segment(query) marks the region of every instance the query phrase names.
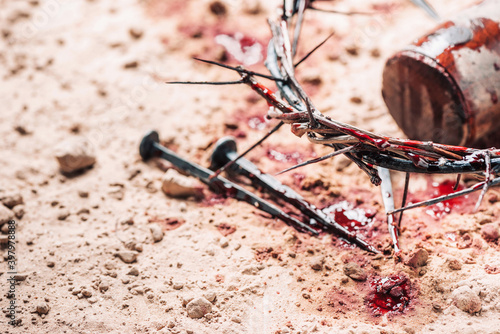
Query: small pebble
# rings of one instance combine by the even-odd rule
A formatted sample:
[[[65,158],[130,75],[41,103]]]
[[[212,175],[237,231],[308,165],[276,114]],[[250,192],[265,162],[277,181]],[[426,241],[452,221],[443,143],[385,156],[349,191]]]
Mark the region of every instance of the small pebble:
[[[127,263],[131,263],[135,262],[138,256],[138,252],[134,251],[121,251],[116,253],[116,254],[123,262]]]
[[[222,237],[220,240],[220,243],[219,243],[222,248],[225,248],[229,246],[229,242],[227,238],[226,237]]]
[[[350,101],[354,104],[361,104],[363,102],[362,98],[357,96],[354,96],[350,98]]]
[[[132,61],[125,63],[123,66],[124,69],[133,69],[138,67],[139,66],[139,62],[137,61]]]
[[[152,224],[148,227],[150,227],[150,229],[154,242],[158,242],[162,240],[164,236],[164,232],[162,228],[157,224]]]
[[[212,311],[212,305],[209,301],[202,297],[201,297],[194,299],[187,304],[186,307],[189,317],[194,318],[200,318],[204,316]]]
[[[167,195],[171,197],[179,198],[183,198],[193,196],[198,197],[202,196],[202,188],[198,182],[194,179],[183,175],[173,169],[169,169],[162,177],[162,191]]]
[[[136,28],[130,28],[129,30],[129,34],[132,38],[137,40],[141,38],[143,35],[143,31]]]
[[[116,269],[116,266],[114,262],[110,261],[106,261],[104,264],[104,267],[108,270],[112,270]]]
[[[50,309],[49,305],[47,303],[42,301],[43,302],[39,302],[36,306],[36,311],[39,315],[43,315],[48,314],[48,313]]]
[[[213,303],[215,301],[216,297],[216,293],[212,291],[210,291],[206,292],[203,296],[204,298]]]
[[[66,220],[66,218],[70,216],[70,214],[69,210],[65,209],[61,209],[57,216],[58,220],[62,220],[60,221]]]
[[[89,196],[89,192],[84,190],[78,190],[78,196],[81,198],[88,198]]]
[[[83,289],[82,292],[81,292],[84,297],[88,298],[92,296],[92,291],[91,291],[87,289]]]
[[[346,263],[343,268],[344,274],[357,281],[364,281],[367,279],[367,275],[366,271],[357,264],[355,263],[349,262],[351,263]]]
[[[108,290],[110,286],[110,283],[107,281],[102,281],[101,283],[100,281],[99,287],[99,291],[104,292]]]
[[[5,206],[10,209],[11,209],[18,205],[23,204],[24,204],[23,198],[20,193],[16,193],[14,194],[5,195],[1,197],[0,198],[0,202]]]
[[[16,217],[17,218],[21,220],[25,213],[25,209],[24,205],[15,205],[17,206],[13,207],[12,211]]]
[[[323,265],[325,261],[324,257],[322,256],[318,256],[320,257],[316,257],[312,258],[309,262],[310,266],[313,270],[319,271],[323,269]]]
[[[173,289],[177,290],[181,290],[184,286],[185,285],[181,282],[177,281],[172,283],[174,284],[172,285]]]
[[[17,281],[22,281],[26,280],[26,279],[28,276],[28,274],[24,273],[19,273],[14,275],[14,279]]]
[[[78,137],[72,139],[66,140],[59,144],[55,149],[55,156],[59,164],[60,170],[64,173],[71,173],[91,166],[95,164],[96,158],[91,144],[85,137]]]
[[[231,318],[231,322],[232,321],[236,323],[241,323],[241,321],[242,321],[240,317],[236,316],[234,316]]]
[[[136,267],[132,267],[128,273],[126,274],[128,275],[135,276],[139,276],[139,271]]]
[[[454,258],[449,258],[447,261],[448,267],[452,270],[460,270],[462,269],[462,265],[460,261],[458,259]]]

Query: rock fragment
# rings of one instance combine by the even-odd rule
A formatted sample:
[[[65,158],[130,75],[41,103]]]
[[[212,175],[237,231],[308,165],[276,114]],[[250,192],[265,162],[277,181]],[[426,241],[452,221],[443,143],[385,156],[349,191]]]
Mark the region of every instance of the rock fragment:
[[[150,227],[150,229],[154,242],[158,242],[162,240],[164,236],[164,232],[161,227],[157,224],[151,224]]]
[[[345,264],[343,268],[344,274],[348,276],[352,279],[358,281],[364,281],[367,279],[367,275],[366,271],[357,264],[355,263],[350,262]]]
[[[100,282],[99,286],[99,290],[100,292],[104,292],[108,290],[110,286],[110,285],[109,281],[105,280],[101,282]]]
[[[215,292],[211,291],[206,292],[203,296],[204,298],[213,303],[215,301],[216,297],[216,296]]]
[[[484,240],[488,241],[493,242],[497,241],[500,237],[499,230],[496,224],[491,223],[483,226],[482,226],[481,230],[481,234]]]
[[[24,205],[15,205],[17,206],[13,207],[12,211],[16,217],[17,218],[21,220],[25,213],[25,209]]]
[[[212,311],[212,305],[209,301],[202,297],[199,297],[194,299],[187,304],[186,307],[189,317],[194,318],[200,318],[204,316]]]
[[[325,260],[323,256],[318,256],[320,257],[315,257],[310,260],[310,267],[314,270],[319,271],[323,269],[323,265],[325,261]]]
[[[70,214],[69,210],[65,209],[63,209],[58,213],[58,217],[57,215],[58,220],[62,220],[60,221],[66,220],[66,218],[70,216]]]
[[[447,263],[448,267],[452,270],[461,270],[462,266],[462,264],[458,259],[454,258],[449,258],[447,261]]]
[[[95,164],[96,158],[90,143],[85,137],[78,137],[64,141],[57,146],[55,150],[55,156],[59,164],[60,170],[64,173],[72,173],[91,166]]]
[[[123,262],[127,263],[131,263],[135,262],[137,258],[139,253],[135,251],[121,251],[116,253],[116,254]]]
[[[36,312],[40,315],[44,315],[48,313],[50,309],[49,305],[46,302],[42,301],[36,305]]]
[[[192,196],[198,197],[202,197],[202,188],[198,182],[194,179],[183,175],[173,169],[169,169],[164,175],[162,179],[162,191],[167,195],[173,197],[180,198],[184,198]]]
[[[0,226],[1,226],[7,223],[14,218],[14,213],[9,209],[3,205],[0,205]]]
[[[23,197],[18,193],[13,193],[15,194],[11,194],[5,195],[0,197],[0,202],[5,206],[10,209],[11,209],[18,205],[23,204],[24,204],[23,199]]]
[[[172,283],[174,284],[172,285],[173,289],[177,290],[181,290],[184,286],[184,284],[182,282],[176,281]]]
[[[426,265],[429,256],[427,251],[424,249],[420,248],[412,252],[409,256],[408,260],[406,261],[406,265],[411,266],[409,267],[417,268]]]
[[[137,28],[130,28],[129,30],[129,34],[131,37],[132,38],[136,40],[140,39],[143,35],[143,31]]]
[[[137,267],[132,267],[128,273],[126,274],[129,275],[134,276],[138,276],[139,274],[139,269],[138,271]]]
[[[482,307],[480,299],[477,294],[473,292],[469,286],[461,286],[456,289],[452,292],[452,296],[453,304],[463,311],[472,314],[480,311]]]
[[[220,243],[221,248],[225,248],[229,246],[229,242],[227,238],[226,237],[222,237],[220,240],[219,245]]]

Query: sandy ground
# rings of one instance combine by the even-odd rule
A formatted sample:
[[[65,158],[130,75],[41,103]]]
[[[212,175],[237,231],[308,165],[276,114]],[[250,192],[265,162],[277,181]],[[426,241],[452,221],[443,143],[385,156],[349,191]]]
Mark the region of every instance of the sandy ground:
[[[476,196],[454,203],[450,214],[439,209],[415,210],[405,215],[402,242],[406,260],[415,249],[423,249],[430,255],[426,264],[415,268],[393,260],[379,189],[371,185],[366,175],[342,158],[304,168],[279,178],[320,207],[346,202],[369,213],[370,221],[357,232],[384,252],[377,257],[352,247],[328,234],[312,238],[264,215],[247,204],[218,198],[206,190],[204,199],[176,199],[165,196],[160,189],[165,164],[142,162],[137,151],[140,140],[148,129],[157,129],[164,143],[183,156],[206,166],[215,141],[224,135],[236,136],[240,150],[250,145],[275,123],[261,122],[267,105],[245,86],[180,86],[163,84],[164,80],[236,80],[237,74],[193,61],[194,56],[238,64],[235,54],[227,51],[216,36],[241,34],[265,46],[270,36],[265,18],[273,14],[280,1],[222,1],[225,13],[208,1],[145,0],[101,1],[16,1],[0,0],[0,55],[1,90],[0,135],[0,196],[3,202],[0,219],[16,219],[17,280],[14,291],[17,312],[14,326],[10,325],[8,306],[12,300],[7,248],[3,246],[0,261],[0,304],[5,316],[0,318],[1,333],[433,333],[500,333],[500,265],[498,240],[490,237],[498,227],[499,207],[497,190],[491,190],[478,212],[471,214]],[[380,95],[381,75],[386,58],[435,25],[425,14],[406,1],[335,1],[337,9],[377,10],[374,17],[347,17],[308,12],[299,52],[303,55],[331,32],[336,35],[300,68],[297,74],[322,112],[336,119],[387,135],[403,136],[388,113]],[[264,170],[274,173],[304,159],[326,153],[325,149],[293,136],[286,127],[248,157]],[[404,310],[378,314],[369,303],[377,281],[395,275],[402,278],[410,300]],[[94,167],[69,175],[61,173],[55,157],[59,143],[83,137],[96,155]],[[437,189],[432,182],[442,182],[444,178],[415,177],[411,189],[413,200],[429,198]],[[445,16],[452,15],[473,1],[435,0],[435,8]],[[211,312],[193,319],[188,312],[192,298],[210,303]],[[357,282],[344,274],[345,264],[357,264],[368,278]],[[401,199],[402,176],[394,174],[397,201]],[[160,226],[163,240],[155,242],[150,229]],[[258,49],[253,69],[265,72]],[[135,261],[126,264],[119,256],[128,254]]]

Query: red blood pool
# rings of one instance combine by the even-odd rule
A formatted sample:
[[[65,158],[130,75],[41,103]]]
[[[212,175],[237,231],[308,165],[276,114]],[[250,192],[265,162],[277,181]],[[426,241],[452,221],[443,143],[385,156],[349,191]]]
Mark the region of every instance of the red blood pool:
[[[370,308],[374,315],[379,316],[389,312],[402,313],[411,301],[410,280],[405,276],[398,274],[387,277],[378,278],[370,282],[371,291],[366,300],[368,307]]]
[[[438,219],[443,217],[445,215],[450,213],[452,209],[456,208],[457,209],[461,207],[467,199],[469,197],[466,195],[441,202],[434,205],[429,208],[426,213],[433,217]],[[455,181],[447,180],[439,184],[436,182],[432,183],[433,190],[431,196],[433,198],[449,194],[464,189],[463,185],[459,185],[457,189],[454,191]]]
[[[252,38],[246,36],[239,32],[230,35],[226,34],[220,34],[215,37],[215,42],[220,45],[221,45],[226,49],[227,53],[239,62],[246,66],[257,64],[263,60],[263,56],[264,48],[259,42]]]
[[[346,201],[342,201],[340,202],[325,208],[323,210],[326,214],[333,218],[336,222],[345,227],[350,231],[355,231],[360,229],[366,226],[371,223],[373,218],[374,214],[366,212],[365,210],[358,208],[353,208],[352,204]]]

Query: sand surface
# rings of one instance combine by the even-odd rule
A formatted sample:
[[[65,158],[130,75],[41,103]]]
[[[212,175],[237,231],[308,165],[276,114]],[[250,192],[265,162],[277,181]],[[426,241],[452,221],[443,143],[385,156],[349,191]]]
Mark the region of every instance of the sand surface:
[[[169,80],[237,80],[237,74],[192,60],[199,57],[248,67],[266,73],[262,59],[270,34],[265,18],[274,15],[280,1],[204,1],[159,0],[87,1],[80,0],[18,1],[0,0],[0,103],[0,197],[10,209],[2,206],[0,218],[15,218],[17,271],[23,275],[14,286],[17,310],[15,326],[9,325],[8,252],[3,246],[0,261],[0,304],[5,315],[0,318],[1,333],[444,333],[500,333],[500,241],[490,238],[499,227],[499,190],[490,190],[477,213],[472,213],[477,195],[454,202],[451,211],[437,208],[417,209],[405,214],[401,242],[406,261],[417,248],[429,254],[426,264],[416,268],[394,261],[379,188],[371,185],[367,176],[342,156],[278,177],[317,206],[349,205],[368,220],[356,232],[382,251],[382,255],[369,254],[327,233],[316,238],[300,233],[247,204],[215,196],[205,189],[203,198],[174,199],[161,192],[161,177],[169,165],[153,160],[144,164],[138,153],[139,142],[148,129],[157,129],[165,146],[206,167],[215,143],[223,135],[235,135],[240,150],[250,146],[276,123],[263,120],[268,105],[246,86],[187,86],[163,84]],[[385,108],[381,95],[381,74],[386,59],[436,24],[408,1],[338,1],[331,4],[340,10],[375,10],[377,16],[342,16],[308,11],[298,55],[304,55],[333,31],[334,36],[296,71],[319,110],[332,118],[389,136],[404,137]],[[300,161],[328,153],[326,149],[294,136],[287,125],[248,157],[263,170],[273,174]],[[56,157],[60,143],[84,138],[97,158],[94,166],[70,175],[61,173]],[[402,310],[379,314],[370,304],[377,283],[388,277],[399,281],[409,298]],[[439,184],[455,178],[414,176],[410,190],[414,201],[435,196]],[[474,1],[435,0],[435,7],[445,17],[452,16]],[[368,277],[362,282],[347,277],[343,268],[354,264]],[[212,311],[199,318],[192,318],[193,298]],[[231,49],[234,41],[243,39],[253,47],[243,55]],[[404,176],[394,173],[395,201],[400,202]],[[132,256],[133,263],[126,263],[117,254]],[[156,243],[151,230],[164,235]],[[23,197],[12,205],[13,194]]]

